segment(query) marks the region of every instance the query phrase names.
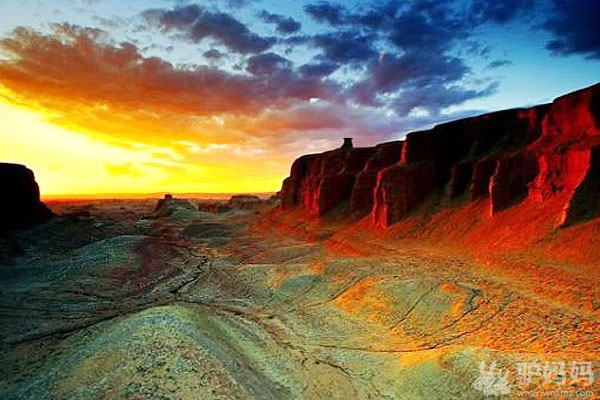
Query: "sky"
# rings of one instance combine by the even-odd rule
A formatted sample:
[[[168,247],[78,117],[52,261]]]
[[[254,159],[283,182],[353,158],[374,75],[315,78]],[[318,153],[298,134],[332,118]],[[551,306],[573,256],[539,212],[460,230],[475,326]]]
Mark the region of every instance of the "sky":
[[[22,163],[33,169],[44,196],[173,192],[180,193],[266,192],[279,190],[293,160],[303,154],[338,148],[344,137],[353,137],[357,147],[403,138],[409,131],[429,128],[442,122],[492,111],[551,102],[555,97],[600,82],[600,0],[475,0],[333,1],[293,0],[136,1],[92,0],[70,1],[0,0],[0,161]]]

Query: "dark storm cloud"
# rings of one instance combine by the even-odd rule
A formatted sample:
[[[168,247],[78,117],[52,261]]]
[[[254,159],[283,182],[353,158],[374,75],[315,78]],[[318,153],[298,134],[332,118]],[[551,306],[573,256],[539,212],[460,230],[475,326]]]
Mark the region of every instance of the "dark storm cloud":
[[[469,71],[463,60],[456,57],[432,54],[428,52],[415,52],[411,53],[406,53],[400,56],[385,55],[369,66],[369,70],[372,81],[376,90],[382,92],[392,92],[401,87],[410,84],[414,86],[422,85],[426,85],[430,83],[445,84],[457,81],[464,77]]]
[[[415,109],[420,108],[425,110],[434,115],[439,115],[440,111],[450,106],[460,104],[472,99],[489,96],[496,92],[499,83],[495,82],[489,85],[484,90],[467,90],[458,86],[447,86],[439,84],[431,84],[407,89],[402,92],[400,97],[395,103],[395,109],[400,116],[405,116]]]
[[[303,34],[294,34],[296,35],[287,36],[289,37],[280,38],[279,43],[287,45],[292,47],[289,47],[290,51],[294,51],[294,46],[303,46],[310,45],[311,43],[311,36]]]
[[[347,23],[347,10],[343,5],[326,2],[318,2],[320,3],[309,4],[304,7],[305,12],[317,21],[327,23],[334,26]]]
[[[436,115],[442,110],[447,107],[460,104],[471,99],[488,96],[494,93],[497,87],[496,82],[482,90],[476,90],[463,87],[458,84],[470,71],[461,58],[449,56],[433,56],[429,53],[422,52],[418,53],[407,53],[400,56],[385,55],[376,62],[371,63],[368,68],[368,78],[355,84],[349,92],[358,103],[375,107],[389,105],[379,94],[397,94],[401,98],[392,102],[392,107],[399,115],[404,116],[410,113],[414,108],[420,108],[427,111],[431,114]]]
[[[220,41],[231,50],[242,54],[257,53],[267,50],[276,42],[275,38],[269,37],[262,37],[251,31],[242,23],[228,14],[209,10],[197,5],[188,5],[170,10],[160,9],[148,10],[144,14],[149,21],[157,23],[165,31],[177,31],[185,34],[188,39],[194,42],[200,42],[206,38],[212,38]]]
[[[434,53],[446,51],[459,40],[468,37],[468,29],[463,20],[455,16],[448,6],[440,2],[428,6],[418,3],[406,10],[399,13],[390,23],[387,38],[392,44],[405,51],[426,51]]]
[[[503,24],[512,21],[528,11],[532,12],[534,5],[534,0],[505,1],[473,0],[471,7],[472,18],[475,18],[478,23],[484,23],[489,22]]]
[[[356,11],[351,11],[343,5],[323,2],[306,5],[304,9],[307,14],[317,21],[341,29],[357,32],[368,32],[373,39],[382,38],[402,49],[418,48],[423,49],[425,45],[429,51],[436,51],[447,48],[449,44],[460,38],[464,38],[471,28],[469,22],[452,7],[452,3],[436,1],[424,1],[413,2],[390,1],[381,5],[366,5]]]
[[[561,55],[580,54],[590,58],[600,59],[600,1],[596,0],[587,0],[571,1],[555,0],[553,3],[553,13],[549,19],[544,23],[543,28],[554,35],[554,39],[548,42],[547,49],[556,55]]]
[[[305,64],[299,67],[299,71],[303,76],[308,77],[324,77],[329,75],[336,71],[340,66],[339,64],[328,62],[323,63]]]
[[[266,75],[273,74],[279,71],[285,70],[289,70],[292,64],[290,61],[274,53],[265,53],[250,57],[247,61],[247,71],[254,75]]]
[[[312,38],[313,45],[323,51],[322,57],[327,60],[341,63],[364,62],[377,56],[378,52],[374,49],[373,36],[354,33],[355,32],[335,32],[317,35]]]
[[[403,116],[419,106],[434,115],[444,108],[475,98],[489,96],[494,92],[496,85],[480,90],[464,87],[464,80],[471,72],[465,60],[455,50],[462,50],[468,54],[475,47],[482,49],[486,47],[468,39],[474,28],[486,18],[495,23],[503,22],[518,16],[526,7],[518,5],[487,5],[478,0],[458,8],[456,3],[423,0],[414,2],[392,1],[378,5],[373,3],[352,8],[330,2],[319,2],[305,6],[304,11],[315,20],[330,27],[331,31],[325,34],[313,36],[312,44],[323,52],[317,58],[322,63],[356,64],[364,67],[365,76],[351,85],[346,94],[362,105],[381,106],[394,104]],[[402,102],[387,99],[381,95],[400,96],[411,96],[412,100]],[[489,57],[489,47],[487,51],[476,55],[482,58]]]
[[[286,17],[278,14],[270,13],[266,10],[262,10],[259,14],[259,16],[264,22],[275,24],[277,32],[284,34],[290,34],[298,32],[301,28],[301,24],[297,21],[291,17]]]
[[[372,29],[380,28],[389,18],[393,18],[399,6],[397,2],[391,1],[382,5],[376,6],[366,3],[368,8],[358,12],[352,12],[344,5],[324,1],[306,5],[303,10],[316,21],[322,23],[335,27],[344,26],[366,27]]]

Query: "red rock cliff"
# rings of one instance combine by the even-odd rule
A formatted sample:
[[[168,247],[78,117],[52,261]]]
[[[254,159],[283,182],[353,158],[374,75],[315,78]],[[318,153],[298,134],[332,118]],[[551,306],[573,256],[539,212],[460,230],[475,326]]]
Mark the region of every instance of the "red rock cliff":
[[[527,200],[543,205],[549,199],[559,197],[564,200],[564,208],[557,220],[559,226],[571,225],[597,217],[600,209],[600,83],[591,87],[560,97],[551,104],[525,109],[506,110],[438,125],[431,130],[409,133],[404,141],[386,143],[370,148],[341,149],[301,157],[294,162],[290,175],[284,182],[281,193],[283,208],[303,207],[313,215],[320,217],[334,210],[356,217],[369,216],[377,226],[386,227],[400,220],[422,205],[442,206],[455,202],[489,201],[489,213],[493,215]]]

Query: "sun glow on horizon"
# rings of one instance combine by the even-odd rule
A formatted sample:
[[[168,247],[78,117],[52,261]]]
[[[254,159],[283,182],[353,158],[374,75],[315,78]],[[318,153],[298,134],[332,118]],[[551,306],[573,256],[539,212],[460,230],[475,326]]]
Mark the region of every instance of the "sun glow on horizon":
[[[34,110],[0,100],[0,114],[2,118],[0,129],[0,161],[23,164],[33,170],[43,198],[56,198],[78,196],[119,197],[130,195],[135,197],[165,192],[182,193],[214,193],[269,192],[278,190],[282,176],[265,177],[261,179],[244,179],[244,172],[232,170],[231,166],[216,167],[183,161],[173,161],[178,156],[172,148],[138,144],[126,147],[104,142],[100,139],[76,132],[70,129],[48,121],[48,116]],[[160,158],[171,153],[172,159]]]

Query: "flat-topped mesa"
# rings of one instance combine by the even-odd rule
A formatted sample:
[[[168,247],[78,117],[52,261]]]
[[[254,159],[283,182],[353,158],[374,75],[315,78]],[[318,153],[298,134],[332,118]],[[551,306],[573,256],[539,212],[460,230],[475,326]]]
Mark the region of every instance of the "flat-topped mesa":
[[[563,215],[557,217],[558,226],[563,226],[585,221],[597,217],[600,207],[597,194],[600,188],[600,83],[590,87],[558,98],[553,103],[525,109],[506,110],[463,119],[439,125],[430,130],[409,133],[404,141],[389,142],[370,148],[342,148],[324,153],[302,156],[293,163],[290,175],[284,182],[281,193],[283,208],[301,207],[320,217],[333,210],[343,211],[354,218],[368,215],[377,226],[386,227],[400,220],[430,199],[439,206],[451,202],[487,201],[492,215],[525,201],[540,202],[559,196],[564,199]]]
[[[15,229],[25,228],[50,219],[54,214],[40,200],[40,194],[39,187],[32,171],[23,165],[7,163],[0,163],[0,186],[2,189],[2,194],[0,197],[0,233],[8,230]]]

